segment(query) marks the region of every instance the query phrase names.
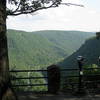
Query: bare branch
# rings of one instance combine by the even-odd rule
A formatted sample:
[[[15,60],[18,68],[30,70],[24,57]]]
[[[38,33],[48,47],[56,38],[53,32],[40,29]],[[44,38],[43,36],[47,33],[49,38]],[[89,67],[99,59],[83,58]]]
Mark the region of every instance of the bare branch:
[[[13,16],[15,16],[23,14],[28,14],[33,13],[39,10],[51,8],[56,7],[58,7],[58,3],[57,2],[53,2],[51,5],[46,7],[47,6],[41,6],[33,5],[36,3],[34,2],[35,3],[30,6],[28,5],[25,9],[25,6],[22,6],[23,8],[24,9],[20,8],[21,3],[19,4],[16,10],[12,11],[8,10],[10,11],[6,14],[8,15]]]
[[[11,12],[13,13],[17,12],[21,4],[20,2],[18,6],[15,10],[16,11]]]
[[[8,9],[7,13],[8,11],[7,15],[14,16],[20,15],[23,14],[28,14],[33,13],[39,10],[46,9],[50,8],[57,7],[60,5],[64,5],[71,6],[71,5],[76,6],[85,7],[83,5],[70,3],[62,3],[61,4],[62,0],[11,0],[17,8],[13,11],[9,9]]]
[[[77,4],[69,3],[61,3],[61,5],[65,5],[70,6],[72,5],[77,6],[84,7],[84,5]]]
[[[19,11],[16,13],[11,13],[7,15],[14,16],[15,16],[23,14],[28,14],[33,13],[37,11],[50,8],[57,7],[59,6],[57,6],[51,5],[53,6],[39,8],[38,9],[30,10],[32,11],[27,11],[23,12]]]

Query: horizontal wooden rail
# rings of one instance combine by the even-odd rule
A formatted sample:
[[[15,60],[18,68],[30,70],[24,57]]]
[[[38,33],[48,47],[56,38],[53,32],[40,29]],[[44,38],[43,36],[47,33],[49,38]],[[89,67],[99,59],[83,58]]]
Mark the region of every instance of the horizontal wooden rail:
[[[100,70],[99,66],[98,68],[83,68],[83,70],[92,70],[99,69]]]
[[[10,70],[10,72],[47,72],[47,70]]]
[[[100,76],[100,74],[90,74],[92,75],[88,74],[87,75],[83,75],[83,77],[91,77],[96,76],[94,77]]]
[[[79,75],[79,70],[80,72],[79,68],[70,68],[66,69],[60,69],[60,71],[61,73],[66,72],[66,76],[64,75],[61,76],[62,80],[65,79],[65,81],[68,77],[70,80],[70,78],[74,79],[76,77],[77,78],[81,77]],[[18,76],[14,77],[11,77],[11,79],[13,82],[17,80],[21,80],[36,79],[48,79],[48,76],[46,75],[43,77],[37,77],[39,76],[35,77],[29,76],[25,76],[19,77],[21,76],[17,77]],[[47,83],[43,84],[45,83],[37,84],[33,83],[35,84],[29,83],[31,84],[26,83],[25,85],[25,83],[19,84],[17,83],[12,85],[12,87],[16,87],[14,88],[19,87],[23,87],[34,86],[32,87],[37,86],[48,86],[48,81]],[[48,70],[12,70],[9,72],[13,74],[14,73],[19,73],[30,72],[34,72],[32,73],[36,72],[40,72],[47,73]],[[83,73],[82,77],[83,79],[90,77],[90,78],[95,77],[100,77],[100,74],[87,74]],[[74,81],[74,80],[67,82],[65,82],[63,83],[62,81],[60,85],[64,85],[68,84],[72,85],[76,84],[74,85],[79,85],[79,80]],[[98,80],[95,81],[94,79],[94,81],[88,80],[85,81],[84,79],[84,84],[85,82],[86,84],[91,83],[96,83],[94,82],[99,83],[100,83],[100,81]],[[86,71],[90,71],[88,70],[92,71],[90,70],[96,70],[94,69],[100,70],[100,68],[83,68],[83,72]],[[74,74],[69,74],[72,70],[72,72],[76,71],[76,73]]]
[[[77,68],[75,69],[62,69],[59,71],[69,71],[80,70]]]
[[[59,71],[75,71],[73,70],[77,71],[80,69],[78,68],[74,68],[76,69],[70,68],[66,69],[62,69]],[[83,72],[85,70],[95,70],[96,69],[100,70],[100,68],[83,68]]]
[[[64,82],[66,83],[61,83],[61,85],[65,85],[68,84],[72,85],[73,84],[77,84],[78,85],[80,83],[76,82]]]
[[[47,72],[47,70],[10,70],[10,72]],[[73,69],[69,68],[67,69],[62,69],[59,71],[70,71],[79,70],[79,68],[74,69],[72,68]],[[83,70],[89,70],[100,69],[100,68],[83,68]]]
[[[60,78],[65,78],[65,79],[69,77],[80,77],[77,75],[72,75],[74,76],[70,75],[72,76],[67,75],[69,76],[63,76]]]
[[[96,80],[94,81],[85,81],[85,83],[100,83],[100,80]]]
[[[12,87],[19,87],[32,86],[47,86],[49,84],[14,84],[16,85],[12,85]]]
[[[44,79],[49,77],[12,77],[11,80],[15,80],[26,79]]]

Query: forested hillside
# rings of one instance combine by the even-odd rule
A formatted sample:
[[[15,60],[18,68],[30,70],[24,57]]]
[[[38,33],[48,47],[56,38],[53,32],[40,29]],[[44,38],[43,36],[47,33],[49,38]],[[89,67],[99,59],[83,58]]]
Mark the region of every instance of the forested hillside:
[[[23,69],[33,69],[44,68],[44,67],[54,63],[56,63],[62,60],[66,57],[67,57],[77,50],[84,42],[86,39],[94,35],[93,34],[93,33],[88,32],[74,31],[44,31],[32,32],[28,32],[13,30],[8,30],[8,38],[9,54],[10,68]]]
[[[85,65],[98,64],[100,65],[100,62],[98,62],[98,58],[100,55],[100,39],[96,39],[95,37],[89,39],[78,49],[80,50],[78,50],[70,56],[63,61],[58,64],[66,68],[66,67],[69,68],[67,67],[71,68],[75,68],[78,67],[77,64],[77,59],[76,61],[77,56],[81,56],[80,55],[84,57],[85,58],[84,63]]]

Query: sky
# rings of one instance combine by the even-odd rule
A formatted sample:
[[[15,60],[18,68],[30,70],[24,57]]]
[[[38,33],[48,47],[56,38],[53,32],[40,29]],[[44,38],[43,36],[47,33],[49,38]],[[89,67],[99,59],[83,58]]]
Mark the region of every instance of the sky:
[[[64,0],[64,2],[80,4],[84,5],[84,7],[74,6],[68,6],[62,5],[56,8],[52,8],[45,10],[38,11],[33,14],[23,15],[18,16],[14,17],[8,17],[7,20],[7,28],[9,29],[13,29],[27,31],[31,32],[31,31],[48,30],[74,30],[94,32],[95,31],[100,31],[100,0]]]

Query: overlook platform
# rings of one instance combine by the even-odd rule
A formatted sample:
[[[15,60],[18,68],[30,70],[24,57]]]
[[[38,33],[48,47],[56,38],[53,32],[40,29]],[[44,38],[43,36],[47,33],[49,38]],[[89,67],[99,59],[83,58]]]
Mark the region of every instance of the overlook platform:
[[[98,94],[99,95],[95,95],[91,94],[93,95],[90,94],[85,96],[76,96],[68,94],[63,94],[61,93],[53,95],[51,94],[38,94],[34,93],[36,94],[32,93],[20,93],[16,94],[18,95],[18,100],[100,100],[100,95]]]

